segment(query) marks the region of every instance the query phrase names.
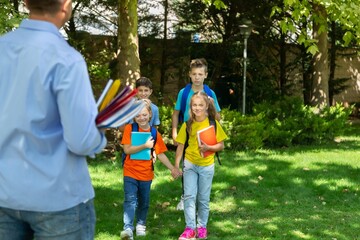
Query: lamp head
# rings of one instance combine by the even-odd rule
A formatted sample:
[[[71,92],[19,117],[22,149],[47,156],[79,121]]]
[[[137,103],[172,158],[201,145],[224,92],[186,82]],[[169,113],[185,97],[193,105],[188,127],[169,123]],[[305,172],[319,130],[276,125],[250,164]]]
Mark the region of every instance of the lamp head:
[[[242,19],[240,23],[240,35],[244,37],[244,38],[248,38],[250,35],[254,27],[254,26],[251,20],[247,19]]]

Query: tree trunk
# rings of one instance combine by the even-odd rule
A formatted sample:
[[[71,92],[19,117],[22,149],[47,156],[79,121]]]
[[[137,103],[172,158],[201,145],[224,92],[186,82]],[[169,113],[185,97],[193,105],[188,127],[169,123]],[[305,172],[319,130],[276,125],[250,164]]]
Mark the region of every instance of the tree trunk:
[[[303,74],[303,94],[304,104],[306,105],[310,105],[311,101],[312,76],[313,68],[312,60],[310,56],[306,51],[306,49],[304,45],[301,45],[300,50],[301,48],[301,63]]]
[[[314,9],[315,15],[319,16],[320,20],[314,21],[313,38],[317,41],[318,51],[313,58],[313,70],[312,93],[310,105],[314,106],[318,106],[320,108],[327,106],[329,106],[329,96],[328,98],[329,90],[328,84],[329,78],[328,51],[328,39],[327,41],[328,34],[326,21],[327,17],[326,10],[323,6],[314,4]],[[324,23],[317,22],[322,20]]]
[[[336,25],[335,21],[332,21],[331,24],[331,31],[330,38],[331,36],[330,55],[330,66],[329,85],[329,99],[330,105],[332,105],[334,93],[334,82],[335,78],[336,60]]]
[[[138,0],[119,0],[118,11],[118,48],[119,53],[117,58],[118,60],[117,66],[118,78],[122,81],[122,86],[129,85],[134,87],[136,79],[140,78],[140,62],[138,46],[138,33],[137,35],[138,25],[137,8]]]
[[[168,24],[167,26],[168,16],[168,0],[164,0],[163,2],[164,10],[164,22],[163,35],[162,48],[161,67],[160,89],[160,91],[163,95],[164,92],[165,80],[165,75],[167,67],[166,68],[167,56],[167,36],[168,30],[167,32]]]
[[[283,97],[284,96],[287,94],[286,89],[286,66],[287,62],[286,55],[287,54],[286,47],[285,34],[283,33],[281,33],[280,46],[280,50],[279,48],[280,54],[280,93]]]

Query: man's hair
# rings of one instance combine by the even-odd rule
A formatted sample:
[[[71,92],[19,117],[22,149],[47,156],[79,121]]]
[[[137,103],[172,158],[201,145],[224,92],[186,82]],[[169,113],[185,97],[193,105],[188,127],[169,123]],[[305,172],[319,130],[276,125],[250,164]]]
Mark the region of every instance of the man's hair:
[[[26,6],[30,11],[38,14],[42,14],[46,13],[53,14],[57,13],[61,8],[62,3],[66,0],[27,0],[27,2]]]
[[[204,68],[205,72],[209,71],[208,70],[208,64],[205,58],[199,58],[191,60],[190,65],[190,70],[194,68]]]
[[[140,77],[140,78],[136,80],[136,88],[141,87],[139,86],[144,86],[150,88],[148,89],[152,89],[152,83],[150,79],[145,77]]]

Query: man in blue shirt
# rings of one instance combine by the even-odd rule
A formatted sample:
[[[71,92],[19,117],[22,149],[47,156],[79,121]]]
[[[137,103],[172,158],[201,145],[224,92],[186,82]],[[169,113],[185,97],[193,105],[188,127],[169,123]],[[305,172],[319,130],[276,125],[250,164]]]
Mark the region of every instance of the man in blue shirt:
[[[94,239],[95,213],[93,204],[94,192],[87,167],[86,156],[93,156],[106,146],[106,137],[95,125],[97,110],[90,83],[86,65],[83,57],[64,40],[58,30],[71,18],[72,0],[25,0],[27,7],[30,11],[29,19],[23,20],[19,28],[12,32],[0,37],[0,124],[2,128],[0,136],[0,240],[47,239]]]

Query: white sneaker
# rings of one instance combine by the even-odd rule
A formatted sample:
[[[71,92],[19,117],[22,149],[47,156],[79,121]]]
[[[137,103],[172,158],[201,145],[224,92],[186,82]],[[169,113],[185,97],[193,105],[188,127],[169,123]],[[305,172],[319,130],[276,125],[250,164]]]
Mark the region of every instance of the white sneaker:
[[[146,234],[146,227],[145,225],[137,224],[136,227],[136,235],[139,236],[145,236]]]
[[[182,195],[180,200],[176,208],[178,210],[184,210],[184,199],[183,195]]]
[[[122,231],[120,236],[122,240],[133,240],[133,231],[129,228],[125,229],[124,231]]]

